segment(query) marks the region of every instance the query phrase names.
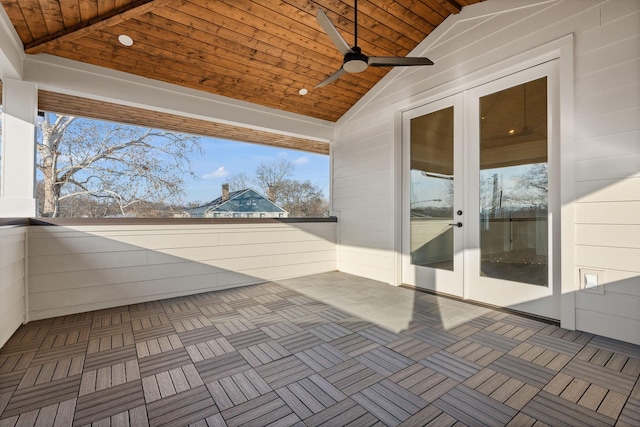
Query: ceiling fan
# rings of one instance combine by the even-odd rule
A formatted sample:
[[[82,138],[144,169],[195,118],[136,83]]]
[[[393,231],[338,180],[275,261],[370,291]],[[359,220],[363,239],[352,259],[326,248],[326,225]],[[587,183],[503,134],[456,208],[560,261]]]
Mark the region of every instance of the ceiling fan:
[[[354,0],[354,46],[350,47],[329,19],[326,14],[322,9],[318,8],[317,13],[317,20],[320,25],[340,52],[344,55],[343,65],[336,71],[319,84],[315,86],[317,88],[325,86],[331,83],[346,73],[358,73],[364,71],[370,66],[377,67],[410,66],[433,65],[433,61],[425,57],[370,57],[363,54],[357,44],[357,33],[358,29],[357,20],[357,0]]]

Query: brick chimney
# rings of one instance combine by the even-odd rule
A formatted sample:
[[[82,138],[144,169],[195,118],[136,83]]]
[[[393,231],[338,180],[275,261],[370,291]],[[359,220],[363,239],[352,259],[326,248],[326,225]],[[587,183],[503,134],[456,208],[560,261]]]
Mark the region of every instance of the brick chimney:
[[[270,186],[272,185],[268,186],[268,192],[267,197],[271,202],[275,203],[276,196],[275,194],[275,190],[274,186]]]
[[[229,200],[229,184],[227,183],[223,184],[222,185],[222,202],[227,202],[225,201]]]

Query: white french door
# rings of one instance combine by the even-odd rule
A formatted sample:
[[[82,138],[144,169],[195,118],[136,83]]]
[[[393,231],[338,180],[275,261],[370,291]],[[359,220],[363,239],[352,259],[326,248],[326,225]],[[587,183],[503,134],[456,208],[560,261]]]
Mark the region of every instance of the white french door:
[[[558,126],[557,64],[552,61],[484,84],[406,112],[403,116],[403,230],[402,278],[404,283],[473,300],[556,319],[560,318],[558,267],[555,254],[559,252],[559,213],[556,159]]]
[[[403,115],[403,251],[402,273],[403,282],[418,287],[458,296],[463,296],[464,246],[463,229],[464,225],[463,196],[464,169],[463,148],[463,94],[458,94],[409,111]]]

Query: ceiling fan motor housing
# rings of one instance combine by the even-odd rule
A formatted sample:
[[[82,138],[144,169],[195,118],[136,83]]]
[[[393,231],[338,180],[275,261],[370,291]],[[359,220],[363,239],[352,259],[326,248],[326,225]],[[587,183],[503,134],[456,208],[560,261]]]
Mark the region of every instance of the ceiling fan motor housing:
[[[346,53],[344,57],[343,68],[346,72],[351,73],[358,73],[363,71],[368,68],[368,57],[361,53],[361,49],[357,46],[353,46],[351,52]]]

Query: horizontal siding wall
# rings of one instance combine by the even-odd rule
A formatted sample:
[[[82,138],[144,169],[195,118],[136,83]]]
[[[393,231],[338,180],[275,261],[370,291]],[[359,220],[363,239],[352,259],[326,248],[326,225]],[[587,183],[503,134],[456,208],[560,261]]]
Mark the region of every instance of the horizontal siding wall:
[[[27,231],[27,227],[17,226],[1,226],[0,231],[0,348],[25,320],[25,304],[24,300],[25,278],[25,246]]]
[[[258,283],[266,281],[336,270],[336,222],[299,223],[172,225],[31,226],[29,234],[29,319],[31,320],[146,301]]]
[[[379,123],[371,122],[364,125],[353,134],[344,137],[349,139],[349,144],[338,144],[334,147],[332,200],[332,207],[339,220],[340,233],[338,269],[341,271],[389,283],[393,283],[393,259],[392,228],[394,220],[392,206],[386,203],[391,198],[391,184],[392,180],[390,162],[391,147],[393,140],[393,134],[386,122]]]
[[[394,208],[400,199],[401,171],[397,164],[400,151],[394,112],[473,87],[474,80],[500,72],[500,62],[534,58],[540,47],[572,34],[574,46],[574,123],[567,125],[574,130],[576,153],[574,165],[575,213],[575,263],[563,264],[561,268],[573,271],[576,328],[640,344],[640,128],[640,16],[638,0],[565,0],[551,1],[521,0],[506,2],[489,0],[463,9],[459,15],[452,16],[433,32],[411,55],[426,55],[436,62],[433,67],[397,67],[338,122],[335,142],[332,147],[334,169],[332,198],[340,220],[339,267],[343,271],[393,283],[400,218],[395,219]],[[604,295],[590,294],[579,290],[579,268],[604,270]]]
[[[576,268],[603,272],[600,294],[580,290],[576,295],[576,328],[640,344],[640,1],[615,0],[606,2],[590,12],[599,24],[577,34],[575,58],[575,136],[576,152],[575,171],[576,205]]]

